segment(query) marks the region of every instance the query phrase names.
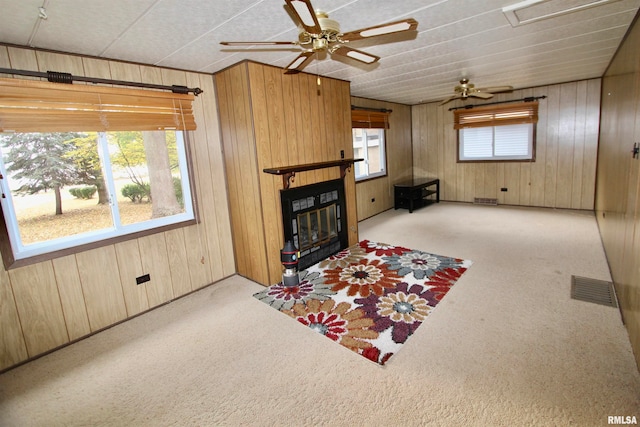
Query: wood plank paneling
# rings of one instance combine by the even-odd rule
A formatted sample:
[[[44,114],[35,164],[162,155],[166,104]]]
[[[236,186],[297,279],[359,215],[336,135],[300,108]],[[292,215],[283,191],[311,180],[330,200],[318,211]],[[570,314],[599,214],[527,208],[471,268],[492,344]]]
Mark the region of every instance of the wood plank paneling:
[[[312,115],[307,98],[307,94],[309,90],[309,86],[313,84],[309,78],[302,78],[297,80],[298,84],[296,94],[293,100],[293,108],[299,113],[295,115],[296,119],[297,141],[304,141],[305,145],[312,143],[312,132],[311,125]],[[298,158],[301,164],[305,164],[312,163],[313,158],[312,151],[305,148],[298,150]],[[308,185],[307,175],[301,175],[299,185]]]
[[[28,354],[31,357],[57,347],[69,341],[61,302],[51,261],[37,264],[16,269],[9,272],[17,308],[19,313]]]
[[[587,90],[588,81],[582,81],[577,83],[576,94],[574,131],[574,141],[573,162],[571,174],[572,190],[570,197],[570,208],[577,209],[582,205],[582,196],[583,194],[582,183],[584,164],[585,143],[587,100],[588,88]]]
[[[519,197],[518,202],[513,204],[525,206],[531,206],[531,172],[532,166],[538,162],[525,162],[523,163],[519,163],[520,169],[520,176],[519,181],[508,182],[512,186],[519,186]],[[534,89],[526,89],[519,92],[522,97],[530,97],[535,96]],[[536,148],[536,157],[538,154],[538,148]],[[537,127],[541,127],[543,125],[538,124]],[[508,183],[504,182],[503,186]],[[508,187],[509,190],[512,190]]]
[[[145,287],[150,307],[154,307],[159,305],[174,298],[172,279],[169,263],[169,257],[167,251],[164,234],[160,233],[138,239],[141,254],[145,254],[142,260],[142,267],[144,272],[153,272],[150,276],[150,281],[145,283]],[[127,287],[138,286],[134,281],[127,283],[123,282],[123,288]]]
[[[212,279],[210,270],[207,265],[208,252],[203,241],[202,233],[205,231],[197,224],[182,229],[185,237],[185,256],[188,261],[189,276],[191,283],[193,289],[198,289],[210,284]],[[231,247],[231,241],[227,243]]]
[[[106,246],[95,250],[78,253],[76,257],[86,305],[88,316],[92,332],[101,329],[127,318],[126,306],[119,274],[115,250],[113,246]]]
[[[640,43],[640,24],[636,20],[605,74],[602,81],[602,96],[601,119],[597,169],[597,188],[595,200],[596,216],[620,307],[637,363],[640,368],[640,268],[638,264],[640,257],[640,161],[631,155],[634,144],[640,141],[640,53],[637,48]],[[587,138],[585,144],[585,154],[595,148],[593,139]]]
[[[109,61],[95,58],[82,58],[83,67],[84,71],[84,75],[91,77],[108,79],[115,78],[112,75]],[[139,81],[139,78],[135,79],[126,79],[132,81]]]
[[[320,140],[310,148],[314,154],[314,159],[321,161],[326,160],[324,156],[325,145],[331,137],[330,133],[332,129],[327,126],[327,121],[331,119],[331,111],[326,103],[327,98],[331,96],[327,79],[320,78],[321,84],[318,88],[317,85],[309,96],[312,104],[316,111],[314,115],[315,120],[318,124]],[[318,182],[330,179],[329,169],[320,169],[307,174],[311,177],[311,182]]]
[[[199,96],[193,101],[194,115],[197,123],[203,123],[204,127],[191,132],[188,139],[190,153],[193,164],[192,172],[196,185],[195,192],[200,210],[208,214],[200,216],[200,222],[194,226],[184,229],[185,236],[191,235],[198,240],[197,250],[186,247],[187,251],[185,254],[189,262],[192,283],[196,283],[196,289],[205,286],[222,277],[222,273],[219,265],[220,251],[219,235],[215,233],[208,233],[207,229],[217,222],[216,213],[217,212],[211,192],[213,186],[209,185],[211,179],[208,152],[209,143],[206,132],[206,123],[203,101],[204,97]],[[166,268],[161,259],[166,257],[166,246],[163,241],[161,248],[156,248],[157,252],[149,252],[149,257],[143,257],[143,267],[146,263],[148,270],[158,268],[157,275],[160,279],[161,283],[152,287],[147,286],[147,293],[151,306],[156,306],[178,295],[174,295],[170,272]],[[158,84],[171,85],[188,85],[188,74],[182,71],[155,67],[151,68],[141,68],[143,77],[153,71],[154,75],[160,73],[160,79],[156,80]],[[215,100],[212,79],[207,77],[209,85],[200,89],[210,89],[208,100]],[[145,81],[152,81],[150,74]],[[219,139],[216,144],[211,145],[219,147]],[[155,238],[160,239],[160,236],[151,236]]]
[[[9,57],[10,64],[10,68],[17,69],[26,70],[41,71],[38,66],[38,62],[36,56],[36,50],[18,48],[12,47],[0,47],[0,49],[5,49]],[[38,78],[32,77],[24,77],[30,79],[36,79]]]
[[[198,204],[208,211],[208,215],[201,215],[202,220],[207,222],[204,232],[211,259],[212,280],[216,281],[235,273],[235,262],[231,242],[232,242],[228,204],[226,186],[220,184],[225,183],[224,162],[221,146],[216,100],[215,86],[212,77],[188,72],[187,77],[189,87],[199,87],[210,95],[197,97],[196,114],[196,121],[201,124],[194,133],[193,141],[189,141],[195,148],[191,154],[192,160],[201,157],[205,160],[198,162],[196,183],[203,183],[196,187],[203,190],[199,194]]]
[[[67,329],[70,340],[74,340],[89,334],[91,330],[86,309],[82,287],[74,254],[73,255],[55,259],[52,261],[65,319]]]
[[[535,161],[529,162],[530,168],[530,178],[529,182],[530,190],[530,204],[533,206],[545,206],[545,190],[547,166],[547,121],[549,109],[546,106],[546,100],[544,100],[545,104],[545,108],[539,110],[539,120],[536,127],[536,157]],[[549,92],[542,92],[548,88],[540,88],[538,93],[542,96]]]
[[[236,139],[236,121],[233,112],[234,99],[232,93],[232,81],[233,77],[232,70],[227,73],[219,73],[216,77],[216,93],[218,101],[220,121],[224,123],[229,123],[229,126],[221,126],[221,136],[224,143],[224,152],[226,179],[228,188],[229,208],[234,211],[244,208],[240,199],[242,182],[240,178],[240,171],[236,160],[239,156],[238,151],[238,145]],[[241,253],[245,247],[245,222],[238,219],[235,220],[231,219],[234,253]],[[241,272],[249,270],[248,264],[249,260],[244,257],[235,256],[237,269]],[[246,121],[242,125],[247,126]]]
[[[502,164],[504,171],[503,179],[499,183],[501,188],[507,188],[507,192],[500,192],[503,196],[502,203],[510,205],[519,205],[526,204],[521,201],[521,188],[520,181],[521,183],[522,164],[518,163],[504,163]],[[507,186],[507,182],[511,184],[511,187]]]
[[[188,294],[194,289],[191,282],[191,278],[189,272],[189,265],[187,255],[185,238],[183,229],[176,229],[164,233],[167,247],[167,251],[169,255],[168,264],[171,276],[171,281],[173,285],[173,293],[176,297]]]
[[[573,174],[575,159],[576,156],[581,157],[582,151],[579,147],[576,151],[576,127],[578,119],[576,115],[577,89],[577,82],[574,82],[561,85],[559,98],[560,102],[558,117],[558,150],[556,175],[555,179],[556,183],[556,199],[553,206],[560,208],[570,208],[572,199],[573,187],[582,183],[573,181]]]
[[[280,281],[281,274],[280,251],[283,245],[283,231],[281,222],[280,193],[282,186],[280,177],[268,177],[261,171],[265,168],[298,164],[298,148],[293,148],[305,143],[289,139],[287,131],[287,121],[296,119],[285,115],[291,110],[286,110],[284,94],[285,87],[284,80],[290,83],[286,86],[290,88],[291,76],[284,76],[281,69],[273,67],[266,67],[253,63],[250,68],[251,93],[258,92],[263,96],[261,105],[254,103],[254,124],[265,122],[259,126],[268,128],[268,132],[261,133],[261,139],[256,138],[255,147],[259,153],[268,152],[268,155],[258,155],[257,162],[256,177],[261,183],[262,208],[261,213],[265,240],[264,245],[268,275],[268,283],[272,284]],[[264,89],[260,88],[261,83]]]
[[[600,111],[601,85],[601,79],[589,80],[587,83],[587,92],[585,118],[584,146],[582,176],[581,197],[581,206],[594,208],[595,204],[595,197],[594,186],[592,183],[597,182],[596,175],[596,170],[598,158],[598,145],[600,124],[598,120],[594,120],[593,117],[600,117]]]
[[[461,100],[441,107],[435,103],[412,106],[414,153],[414,169],[419,176],[438,176],[441,180],[441,199],[451,201],[472,202],[475,197],[497,198],[501,204],[593,210],[593,195],[595,187],[596,152],[599,117],[599,78],[585,81],[518,90],[512,93],[496,95],[491,102],[546,95],[547,99],[540,100],[536,140],[536,160],[532,162],[478,163],[457,163],[457,137],[452,125],[452,112],[448,111],[449,107],[463,105]],[[502,187],[507,188],[507,192],[501,192]]]
[[[558,184],[557,177],[558,166],[559,132],[560,90],[559,86],[552,86],[547,88],[548,97],[545,101],[546,109],[545,143],[544,173],[543,200],[543,206],[548,207],[555,207],[558,201],[556,197]],[[563,181],[561,185],[567,185]]]
[[[258,74],[263,70],[249,71],[247,62],[235,66],[215,75],[218,98],[226,174],[229,187],[229,195],[235,254],[238,272],[261,283],[270,283],[265,253],[265,238],[262,217],[262,198],[272,195],[274,190],[260,189],[261,182],[258,178],[258,159],[271,158],[271,153],[267,145],[256,145],[256,138],[269,138],[269,120],[256,120],[254,116],[262,113],[264,109],[257,107],[255,103],[261,100],[266,104],[266,94],[261,95],[258,91],[265,87],[264,78]],[[257,154],[256,149],[266,148]]]
[[[28,358],[29,357],[20,321],[12,288],[8,275],[5,271],[0,271],[0,370],[8,368]]]
[[[129,316],[136,315],[149,309],[149,302],[145,288],[145,283],[134,287],[136,278],[145,274],[142,264],[140,250],[138,240],[131,240],[114,245],[118,266],[121,283],[126,284],[123,287],[123,292],[127,314]]]
[[[0,67],[3,68],[11,68],[11,65],[8,52],[7,49],[4,49],[0,48]],[[2,75],[3,79],[5,77],[10,77],[13,75]]]

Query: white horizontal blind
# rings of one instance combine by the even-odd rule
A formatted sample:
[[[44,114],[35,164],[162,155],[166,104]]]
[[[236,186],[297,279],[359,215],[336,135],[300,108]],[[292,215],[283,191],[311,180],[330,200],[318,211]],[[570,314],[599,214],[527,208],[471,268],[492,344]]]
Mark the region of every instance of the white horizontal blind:
[[[531,137],[533,124],[516,124],[518,125],[498,126],[494,128],[494,156],[497,157],[513,159],[526,159],[531,158],[532,139]]]
[[[459,129],[460,154],[459,154],[460,160],[524,160],[532,158],[533,146],[533,124],[520,124],[501,126],[475,127]]]
[[[481,128],[468,128],[460,129],[460,133],[461,159],[487,159],[493,157],[493,127],[485,127]]]

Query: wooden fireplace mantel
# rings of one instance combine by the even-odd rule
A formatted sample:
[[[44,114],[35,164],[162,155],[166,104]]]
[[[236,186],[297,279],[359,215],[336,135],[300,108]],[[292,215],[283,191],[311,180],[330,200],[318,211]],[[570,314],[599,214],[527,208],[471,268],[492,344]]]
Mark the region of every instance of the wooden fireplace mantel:
[[[341,159],[339,160],[295,165],[273,168],[266,168],[262,170],[265,173],[276,175],[281,175],[283,180],[283,188],[287,190],[290,186],[290,183],[295,176],[296,172],[308,171],[313,170],[339,166],[341,171],[341,178],[344,178],[348,169],[356,162],[362,161],[365,159]]]

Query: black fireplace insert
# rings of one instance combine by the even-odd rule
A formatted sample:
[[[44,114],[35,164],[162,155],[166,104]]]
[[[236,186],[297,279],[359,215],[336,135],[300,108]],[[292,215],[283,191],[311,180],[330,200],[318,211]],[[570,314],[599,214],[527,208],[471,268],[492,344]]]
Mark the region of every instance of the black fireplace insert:
[[[285,242],[291,240],[300,252],[298,269],[304,269],[348,247],[348,236],[346,216],[346,204],[343,179],[335,179],[305,186],[281,190],[281,199]]]

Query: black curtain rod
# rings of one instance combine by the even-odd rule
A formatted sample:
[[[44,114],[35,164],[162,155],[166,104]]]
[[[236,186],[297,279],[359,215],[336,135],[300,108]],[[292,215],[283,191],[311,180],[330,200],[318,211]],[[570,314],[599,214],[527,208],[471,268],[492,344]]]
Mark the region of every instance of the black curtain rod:
[[[363,107],[351,105],[351,109],[354,110],[359,110],[372,111],[386,113],[391,113],[392,111],[393,110],[382,108],[377,108]]]
[[[78,76],[74,76],[69,73],[55,72],[53,71],[41,72],[0,68],[0,73],[5,74],[12,74],[26,76],[46,78],[50,82],[67,84],[71,84],[75,81],[130,86],[165,90],[169,90],[174,93],[185,94],[192,93],[196,96],[204,92],[199,88],[189,88],[185,86],[175,85],[170,86],[145,83],[106,79]]]
[[[520,102],[522,101],[527,102],[531,102],[535,101],[539,99],[547,99],[546,95],[535,97],[527,97],[520,99],[511,100],[505,101],[498,101],[489,103],[479,104],[472,104],[459,107],[453,107],[449,108],[449,111],[460,109],[469,109],[482,106],[499,104],[516,102]]]

